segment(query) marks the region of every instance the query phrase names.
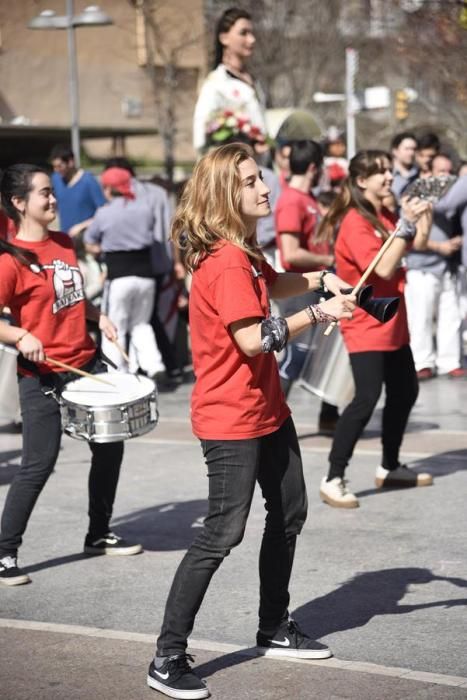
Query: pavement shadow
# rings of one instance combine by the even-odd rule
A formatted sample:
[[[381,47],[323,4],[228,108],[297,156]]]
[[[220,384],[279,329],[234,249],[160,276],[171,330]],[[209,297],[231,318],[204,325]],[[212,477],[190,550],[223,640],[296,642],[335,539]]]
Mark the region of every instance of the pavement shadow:
[[[12,462],[17,460],[21,456],[22,452],[21,450],[11,450],[9,451],[0,452],[0,486],[2,485],[9,484],[12,480],[18,468],[18,463],[13,464]]]
[[[202,678],[206,678],[213,675],[218,672],[252,660],[259,657],[255,647],[250,647],[234,652],[224,654],[196,667],[196,674]]]
[[[426,472],[431,474],[434,478],[438,478],[451,475],[459,471],[463,471],[467,469],[467,449],[459,449],[435,454],[425,458],[411,462],[410,465],[411,470],[415,472]],[[356,492],[357,498],[365,498],[365,497],[401,489],[397,488],[389,488],[381,489],[374,488]]]
[[[66,565],[78,561],[85,559],[90,560],[93,558],[81,552],[71,554],[62,556],[46,560],[30,566],[24,567],[27,573],[33,573],[41,570],[53,568],[59,566]]]
[[[203,520],[207,513],[207,500],[193,500],[182,502],[170,502],[147,508],[122,516],[113,518],[112,523],[116,528],[117,532],[122,531],[122,535],[127,539],[140,542],[147,551],[171,551],[187,549],[193,541],[203,523]]]
[[[454,607],[467,606],[467,598],[455,598],[411,605],[401,603],[410,586],[438,581],[448,582],[455,586],[467,589],[467,580],[455,577],[435,575],[430,569],[411,567],[405,568],[401,567],[357,574],[337,589],[296,609],[293,616],[303,629],[317,639],[333,633],[365,626],[374,616],[402,614],[433,607]]]

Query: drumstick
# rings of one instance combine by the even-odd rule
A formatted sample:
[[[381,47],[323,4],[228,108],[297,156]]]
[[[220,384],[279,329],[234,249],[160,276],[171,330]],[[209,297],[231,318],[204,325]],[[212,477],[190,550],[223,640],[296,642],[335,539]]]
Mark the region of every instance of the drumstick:
[[[130,359],[128,355],[122,346],[117,339],[113,339],[112,341],[115,345],[125,360],[129,365]]]
[[[53,359],[49,356],[45,356],[45,361],[52,364],[56,365],[68,371],[81,376],[86,377],[95,381],[111,386],[115,388],[115,385],[108,381],[100,378],[90,373],[73,367],[67,364],[57,360]]]
[[[399,222],[394,230],[386,240],[359,280],[357,284],[352,291],[353,294],[358,293],[374,270],[383,256],[394,240],[399,230]],[[328,336],[333,330],[337,323],[335,320],[324,330],[324,335]]]

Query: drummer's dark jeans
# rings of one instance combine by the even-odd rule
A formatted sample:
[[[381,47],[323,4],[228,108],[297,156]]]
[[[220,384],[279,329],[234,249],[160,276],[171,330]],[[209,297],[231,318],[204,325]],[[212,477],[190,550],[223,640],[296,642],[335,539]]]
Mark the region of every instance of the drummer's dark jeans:
[[[157,644],[157,653],[161,656],[184,653],[195,618],[213,575],[232,548],[242,541],[256,483],[260,484],[267,512],[259,558],[260,590],[259,621],[261,630],[274,632],[288,614],[289,595],[288,588],[294,556],[296,539],[306,519],[307,501],[300,451],[293,421],[289,416],[279,430],[263,437],[240,440],[201,440],[202,447],[208,471],[209,485],[208,513],[203,528],[189,549],[178,568],[168,597],[162,629]]]
[[[53,396],[44,394],[39,376],[19,378],[19,387],[23,426],[23,446],[21,466],[14,477],[7,495],[1,521],[0,548],[0,558],[7,555],[16,556],[30,516],[38,497],[54,468],[59,453],[61,437],[61,419],[59,405]],[[123,454],[123,442],[105,444],[90,443],[92,458],[88,481],[89,499],[89,535],[96,538],[108,532]],[[66,509],[66,497],[64,493],[61,506]]]
[[[373,413],[384,385],[386,392],[386,396],[382,419],[382,467],[392,470],[399,466],[399,453],[410,412],[418,396],[418,382],[410,346],[406,345],[395,351],[380,351],[353,353],[349,355],[356,388],[355,396],[339,418],[335,431],[332,448],[329,456],[330,468],[328,479],[343,477],[346,466],[351,458],[356,444]]]

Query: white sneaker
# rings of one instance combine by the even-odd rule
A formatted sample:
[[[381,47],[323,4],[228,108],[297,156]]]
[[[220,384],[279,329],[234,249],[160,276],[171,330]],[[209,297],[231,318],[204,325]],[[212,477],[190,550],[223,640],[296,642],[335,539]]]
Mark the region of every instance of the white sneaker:
[[[393,488],[402,488],[428,486],[433,484],[433,479],[430,473],[417,473],[412,471],[405,465],[401,465],[394,470],[390,471],[379,465],[376,470],[375,483],[377,488],[382,488],[386,487]]]
[[[327,482],[327,477],[323,477],[320,486],[320,497],[322,501],[334,507],[341,508],[355,508],[359,507],[359,502],[356,496],[347,489],[345,480],[339,477],[337,477]]]

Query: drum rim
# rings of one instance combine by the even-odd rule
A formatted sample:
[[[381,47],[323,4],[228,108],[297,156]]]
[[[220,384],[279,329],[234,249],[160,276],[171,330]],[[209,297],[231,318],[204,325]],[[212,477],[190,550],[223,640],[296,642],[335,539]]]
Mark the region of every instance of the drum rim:
[[[135,399],[126,400],[122,397],[116,397],[115,403],[109,404],[94,404],[84,400],[77,401],[76,398],[71,399],[66,397],[66,393],[75,393],[73,390],[68,388],[71,384],[78,385],[85,381],[90,382],[89,378],[79,378],[67,383],[61,392],[60,397],[61,403],[75,406],[79,406],[97,410],[104,409],[119,408],[123,406],[130,406],[154,396],[157,402],[157,384],[150,378],[145,376],[141,376],[141,380],[147,385],[145,393]],[[104,378],[111,383],[113,377],[118,376],[132,377],[137,378],[135,375],[128,373],[110,373],[102,372],[95,375],[97,377]],[[87,392],[83,391],[81,394],[92,393],[92,391]]]

